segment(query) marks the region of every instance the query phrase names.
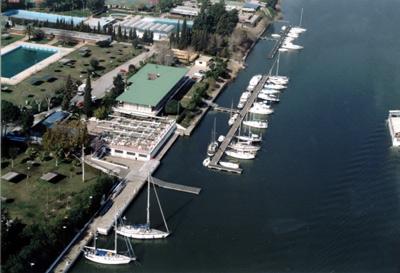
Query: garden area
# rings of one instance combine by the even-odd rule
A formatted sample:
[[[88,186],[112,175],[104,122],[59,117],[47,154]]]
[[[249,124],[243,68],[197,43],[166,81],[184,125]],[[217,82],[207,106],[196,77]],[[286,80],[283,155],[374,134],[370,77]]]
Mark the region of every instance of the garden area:
[[[24,35],[20,35],[12,34],[4,33],[6,34],[2,34],[1,39],[1,47],[4,47],[8,45],[24,38]]]
[[[57,160],[36,146],[24,147],[11,142],[6,143],[2,142],[3,155],[1,164],[2,174],[2,193],[1,226],[2,248],[7,250],[1,258],[1,269],[5,272],[44,272],[48,266],[77,232],[99,208],[104,196],[110,189],[116,180],[85,164],[85,182],[82,181],[80,160],[68,158]],[[9,172],[14,172],[20,174],[10,179],[3,179],[4,175],[8,176]]]
[[[88,70],[92,69],[93,73],[92,78],[94,80],[142,52],[140,49],[135,49],[130,45],[115,43],[109,47],[101,47],[94,45],[88,45],[83,48],[76,50],[63,58],[71,61],[64,63],[58,61],[52,64],[16,85],[6,87],[2,93],[2,99],[10,101],[17,105],[34,104],[35,101],[44,101],[48,97],[53,97],[63,86],[68,75],[71,75],[73,80],[84,82],[87,77]],[[93,67],[94,62],[96,67]],[[95,59],[95,62],[91,60]]]

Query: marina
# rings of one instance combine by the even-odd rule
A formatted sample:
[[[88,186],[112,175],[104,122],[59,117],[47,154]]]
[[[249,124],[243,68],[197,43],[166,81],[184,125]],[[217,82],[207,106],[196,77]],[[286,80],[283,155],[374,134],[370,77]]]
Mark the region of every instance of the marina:
[[[280,35],[280,36],[269,53],[268,55],[268,59],[273,59],[277,53],[287,36],[291,28],[290,26],[287,26],[282,32]]]
[[[243,108],[240,112],[238,117],[230,128],[226,135],[224,140],[219,147],[215,154],[211,159],[210,164],[208,164],[208,168],[217,170],[222,171],[231,172],[239,174],[242,173],[242,169],[235,169],[227,167],[222,166],[218,164],[236,133],[244,118],[249,111],[253,104],[256,100],[259,93],[263,88],[268,78],[268,75],[263,75],[251,94]]]

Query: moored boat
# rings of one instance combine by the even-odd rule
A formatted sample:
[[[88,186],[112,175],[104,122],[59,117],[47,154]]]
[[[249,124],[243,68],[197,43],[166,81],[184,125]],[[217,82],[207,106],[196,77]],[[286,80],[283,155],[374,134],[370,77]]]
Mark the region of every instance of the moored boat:
[[[239,159],[246,159],[246,160],[250,159],[254,159],[255,157],[255,153],[246,152],[240,151],[228,150],[224,152],[228,155],[228,156]]]
[[[268,127],[268,123],[265,121],[253,120],[249,120],[247,121],[243,121],[243,124],[250,127],[260,129],[266,129]]]
[[[239,169],[239,164],[237,163],[232,162],[228,161],[220,161],[219,163],[221,166],[233,169]]]
[[[400,110],[391,110],[389,111],[388,124],[390,133],[392,140],[392,146],[395,147],[400,147]]]

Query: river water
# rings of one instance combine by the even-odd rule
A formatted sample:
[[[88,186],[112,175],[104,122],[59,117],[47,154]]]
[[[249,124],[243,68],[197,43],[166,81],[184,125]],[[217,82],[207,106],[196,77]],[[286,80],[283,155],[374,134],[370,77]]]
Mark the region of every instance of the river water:
[[[179,140],[165,157],[155,177],[177,183],[200,186],[203,190],[199,196],[159,189],[159,193],[172,235],[167,239],[155,242],[133,242],[139,262],[124,266],[106,266],[94,264],[81,258],[73,269],[73,273],[108,272],[339,272],[400,272],[400,153],[390,147],[390,139],[386,123],[388,109],[400,109],[400,39],[398,27],[399,23],[400,0],[355,0],[349,1],[283,0],[283,18],[297,24],[301,10],[304,6],[303,24],[308,30],[296,43],[304,45],[305,49],[297,53],[282,53],[281,58],[280,74],[289,76],[291,81],[272,117],[260,151],[255,160],[241,164],[245,171],[241,176],[206,170],[202,165],[214,118],[217,120],[217,135],[226,133],[228,116],[222,113],[209,112],[192,137]],[[248,58],[248,66],[217,100],[220,105],[230,107],[232,100],[235,104],[252,75],[267,72],[273,61],[266,59],[273,42],[264,40],[258,43]],[[130,222],[145,222],[145,196],[144,192],[126,213]],[[154,201],[151,219],[155,226],[163,224]],[[98,243],[104,246],[113,247],[112,238],[102,239]],[[277,23],[274,27],[279,28],[282,23]]]

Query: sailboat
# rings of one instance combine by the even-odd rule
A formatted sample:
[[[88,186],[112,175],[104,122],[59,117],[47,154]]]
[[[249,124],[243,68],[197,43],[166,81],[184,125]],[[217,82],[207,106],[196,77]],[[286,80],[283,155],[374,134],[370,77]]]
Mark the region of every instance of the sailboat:
[[[216,152],[218,148],[218,144],[219,145],[215,138],[216,138],[216,131],[215,133],[216,127],[216,119],[214,119],[214,126],[211,137],[211,142],[208,146],[207,151],[207,155],[210,157],[212,157]]]
[[[303,7],[301,10],[301,14],[300,19],[299,26],[295,27],[292,27],[291,30],[292,31],[295,33],[301,33],[306,31],[308,29],[306,29],[302,27],[301,28],[302,23],[303,13]]]
[[[86,246],[83,248],[84,256],[87,259],[94,262],[102,264],[114,264],[112,265],[121,264],[127,264],[136,259],[134,255],[133,249],[129,241],[130,240],[125,240],[128,250],[128,255],[118,254],[117,250],[118,248],[117,241],[118,243],[117,232],[117,220],[115,218],[115,237],[114,250],[98,248],[96,245],[97,237],[95,234],[94,242],[94,246]]]
[[[117,233],[124,236],[136,239],[160,239],[165,238],[170,235],[170,232],[167,225],[158,196],[154,183],[151,182],[151,178],[150,174],[148,178],[147,197],[147,219],[146,224],[132,225],[120,225],[117,229]],[[150,227],[150,183],[152,183],[155,194],[166,230],[166,231],[157,230]]]

